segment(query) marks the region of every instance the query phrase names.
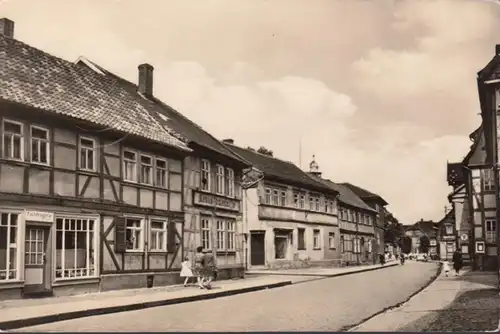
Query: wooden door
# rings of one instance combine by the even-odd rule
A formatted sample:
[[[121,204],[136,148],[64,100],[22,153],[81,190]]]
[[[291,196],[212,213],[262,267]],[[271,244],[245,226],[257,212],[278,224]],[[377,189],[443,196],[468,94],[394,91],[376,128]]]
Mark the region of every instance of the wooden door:
[[[265,233],[261,232],[259,233],[252,233],[251,231],[250,238],[251,238],[250,243],[250,250],[251,254],[250,259],[251,265],[256,266],[265,265]]]

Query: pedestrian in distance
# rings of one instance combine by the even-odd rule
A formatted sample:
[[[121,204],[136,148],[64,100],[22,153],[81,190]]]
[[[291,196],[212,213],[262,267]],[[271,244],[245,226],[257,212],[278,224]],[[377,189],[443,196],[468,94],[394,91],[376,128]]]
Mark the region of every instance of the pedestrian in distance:
[[[199,245],[196,249],[196,252],[194,260],[194,275],[196,275],[197,279],[197,283],[201,290],[205,288],[203,283],[204,269],[204,260],[203,247]]]
[[[460,250],[461,249],[458,249],[454,251],[453,258],[452,258],[454,270],[455,270],[455,276],[458,276],[461,268],[462,268],[463,262],[462,254]]]
[[[450,269],[450,266],[448,261],[444,261],[442,262],[443,264],[443,270],[446,277],[448,277]]]
[[[181,264],[181,268],[180,277],[185,277],[184,283],[184,287],[186,287],[188,283],[190,278],[194,276],[192,268],[192,264],[188,257],[186,256],[184,260]]]
[[[213,254],[209,251],[204,252],[203,263],[204,270],[203,281],[203,286],[207,289],[211,289],[211,282],[215,279],[217,275],[217,271]]]

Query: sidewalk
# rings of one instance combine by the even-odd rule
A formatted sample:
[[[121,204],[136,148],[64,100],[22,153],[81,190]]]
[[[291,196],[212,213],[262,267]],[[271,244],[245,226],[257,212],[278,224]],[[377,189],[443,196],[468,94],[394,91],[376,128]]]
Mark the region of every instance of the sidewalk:
[[[500,306],[499,292],[497,288],[498,278],[496,273],[478,272],[467,271],[454,278],[453,273],[447,278],[443,274],[425,289],[400,307],[378,315],[351,330],[352,331],[432,331],[436,332],[443,331],[489,331],[498,329],[500,316],[499,310]]]
[[[155,287],[148,289],[131,289],[53,298],[9,300],[0,302],[0,330],[7,330],[90,316],[135,310],[147,308],[210,299],[239,294],[305,282],[320,279],[386,268],[397,265],[397,263],[382,265],[342,268],[311,268],[298,271],[284,273],[280,271],[267,276],[265,272],[259,272],[261,276],[251,275],[244,279],[216,281],[212,290],[202,290],[195,286],[184,287],[179,285],[160,287]]]
[[[293,269],[271,270],[266,269],[245,271],[245,274],[250,276],[257,275],[278,275],[285,276],[289,275],[294,276],[303,276],[326,277],[333,277],[376,270],[393,266],[399,265],[399,262],[391,261],[382,266],[381,264],[371,265],[364,265],[347,267],[329,268],[305,268]]]

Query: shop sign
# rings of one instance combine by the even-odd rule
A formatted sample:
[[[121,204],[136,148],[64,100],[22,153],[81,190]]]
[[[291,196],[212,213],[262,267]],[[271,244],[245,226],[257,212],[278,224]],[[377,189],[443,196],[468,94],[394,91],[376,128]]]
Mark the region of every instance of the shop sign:
[[[50,212],[36,211],[32,211],[26,210],[25,213],[25,220],[27,221],[40,222],[52,223],[54,220],[54,213]]]

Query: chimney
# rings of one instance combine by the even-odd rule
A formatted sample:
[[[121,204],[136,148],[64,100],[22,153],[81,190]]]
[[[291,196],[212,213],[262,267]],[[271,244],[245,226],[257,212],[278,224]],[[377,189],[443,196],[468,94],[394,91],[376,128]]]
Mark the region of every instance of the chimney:
[[[139,72],[139,78],[138,89],[139,93],[140,93],[147,97],[152,97],[153,95],[153,73],[154,67],[149,64],[145,63],[138,66]]]
[[[0,21],[0,34],[10,38],[14,38],[14,22],[6,18],[1,18]]]
[[[500,55],[500,44],[496,44],[495,50],[495,54],[498,55]]]
[[[230,144],[234,144],[234,140],[232,139],[224,139],[223,142],[226,143]]]

